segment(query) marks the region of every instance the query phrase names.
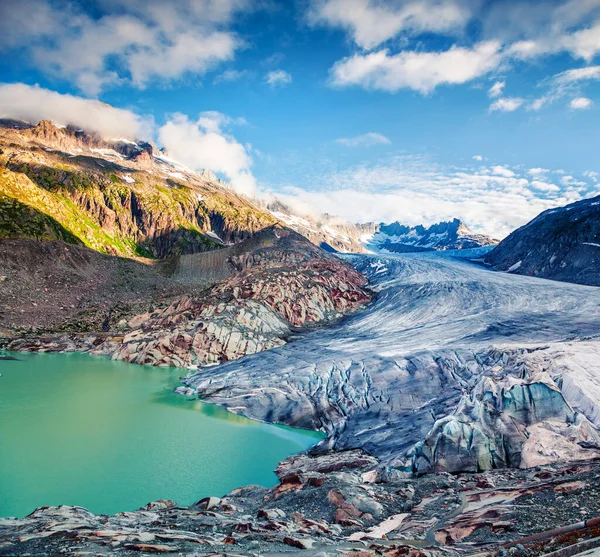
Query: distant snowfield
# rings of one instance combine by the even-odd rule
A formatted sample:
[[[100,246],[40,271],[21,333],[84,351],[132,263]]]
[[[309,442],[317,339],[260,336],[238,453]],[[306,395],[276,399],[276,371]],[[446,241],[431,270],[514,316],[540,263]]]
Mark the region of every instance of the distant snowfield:
[[[542,372],[545,381],[559,386],[568,404],[600,428],[600,288],[564,283],[493,271],[474,263],[436,253],[419,254],[347,256],[368,277],[377,296],[368,308],[332,328],[309,333],[286,346],[194,374],[184,381],[206,399],[253,418],[315,428],[322,427],[331,434],[331,444],[339,448],[362,447],[384,460],[403,454],[430,432],[436,420],[455,413],[462,396],[474,391],[483,374],[509,373],[518,379],[525,369],[530,376]]]

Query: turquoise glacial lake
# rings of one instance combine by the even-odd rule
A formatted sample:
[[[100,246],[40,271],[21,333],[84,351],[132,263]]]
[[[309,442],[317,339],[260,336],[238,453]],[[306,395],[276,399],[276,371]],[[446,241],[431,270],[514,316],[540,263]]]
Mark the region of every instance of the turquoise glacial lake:
[[[219,407],[187,399],[172,392],[185,370],[132,365],[79,354],[10,354],[19,360],[0,360],[0,516],[25,516],[41,505],[80,505],[98,514],[134,510],[151,501],[168,498],[182,505],[189,505],[208,495],[222,496],[237,487],[250,484],[275,485],[278,480],[273,471],[278,462],[317,443],[324,436],[319,433],[260,423],[230,413]]]

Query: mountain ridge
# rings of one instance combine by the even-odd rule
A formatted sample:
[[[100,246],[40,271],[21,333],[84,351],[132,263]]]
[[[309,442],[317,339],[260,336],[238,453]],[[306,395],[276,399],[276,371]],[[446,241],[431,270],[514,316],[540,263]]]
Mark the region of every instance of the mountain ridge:
[[[485,257],[486,262],[497,270],[532,276],[595,286],[600,286],[600,195],[560,207],[546,210],[526,224],[513,232]]]
[[[48,121],[42,121],[36,126],[16,125],[5,122],[0,128],[0,228],[0,237],[54,239],[77,243],[108,254],[128,256],[164,257],[171,254],[202,252],[244,240],[260,230],[275,223],[277,219],[249,199],[234,192],[210,173],[197,173],[173,161],[149,143],[124,140],[106,140],[73,127],[58,127]]]
[[[287,226],[297,231],[321,247],[343,253],[403,253],[478,248],[497,244],[498,240],[486,235],[472,232],[461,220],[456,218],[451,221],[443,221],[426,227],[422,225],[411,226],[403,225],[398,221],[388,224],[382,222],[352,223],[338,217],[327,214],[313,216],[300,214],[279,200],[266,203],[266,208],[278,219]]]

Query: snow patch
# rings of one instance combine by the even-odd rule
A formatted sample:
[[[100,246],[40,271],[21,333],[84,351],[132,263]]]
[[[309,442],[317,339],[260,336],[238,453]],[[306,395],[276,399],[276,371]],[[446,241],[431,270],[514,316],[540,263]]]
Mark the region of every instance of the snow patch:
[[[520,260],[509,268],[507,271],[508,272],[513,272],[517,270],[521,267],[522,261]]]
[[[223,243],[223,240],[215,233],[211,231],[206,231],[205,234],[210,237],[222,243]]]

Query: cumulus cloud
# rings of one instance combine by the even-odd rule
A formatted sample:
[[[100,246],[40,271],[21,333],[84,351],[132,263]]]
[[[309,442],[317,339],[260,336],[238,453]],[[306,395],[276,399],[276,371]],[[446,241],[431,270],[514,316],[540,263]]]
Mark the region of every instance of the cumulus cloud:
[[[525,103],[524,99],[517,97],[509,97],[505,98],[501,98],[497,100],[491,104],[489,109],[491,112],[496,111],[507,112],[511,112],[516,110],[521,107]]]
[[[397,156],[371,164],[361,164],[340,172],[333,168],[326,172],[319,171],[319,177],[313,183],[326,184],[326,188],[304,189],[289,187],[277,195],[287,202],[302,201],[316,207],[319,211],[338,215],[353,222],[360,221],[390,222],[398,220],[409,225],[428,224],[458,217],[477,231],[501,238],[533,218],[543,210],[576,201],[584,195],[591,195],[596,187],[576,188],[554,184],[550,181],[530,179],[527,174],[510,170],[506,166],[486,167],[449,167],[437,164],[427,157],[413,156]]]
[[[265,80],[271,87],[285,86],[290,84],[292,81],[292,76],[287,72],[283,70],[274,70],[267,73]]]
[[[403,32],[410,35],[414,35],[425,32],[454,33],[463,29],[471,16],[470,7],[475,3],[457,0],[412,0],[401,2],[383,2],[371,0],[313,0],[308,16],[311,25],[325,25],[347,31],[358,46],[367,49],[371,49]]]
[[[358,53],[335,63],[331,71],[331,84],[340,87],[352,85],[359,85],[369,89],[375,89],[394,92],[404,88],[410,88],[425,94],[429,93],[440,84],[462,84],[484,75],[497,68],[501,61],[500,44],[496,42],[481,42],[470,48],[453,46],[449,50],[438,52],[404,51],[394,55],[386,49],[376,52],[365,54]]]
[[[0,51],[17,48],[25,49],[28,58],[41,71],[70,81],[87,94],[95,95],[108,86],[129,83],[141,88],[154,80],[170,80],[179,78],[187,73],[201,75],[222,62],[231,60],[243,43],[229,27],[235,14],[252,6],[250,0],[174,0],[170,3],[159,0],[127,0],[123,2],[104,0],[99,6],[99,11],[85,9],[86,4],[65,1],[56,3],[49,0],[24,0],[18,3],[0,2]]]
[[[583,97],[579,97],[574,99],[570,102],[570,107],[575,110],[580,110],[590,108],[592,105],[592,100],[588,98]]]
[[[353,85],[392,92],[408,88],[428,94],[439,85],[466,83],[499,69],[508,70],[518,61],[528,61],[551,54],[568,53],[574,58],[590,62],[600,53],[600,0],[549,0],[545,2],[508,2],[486,3],[479,0],[405,0],[312,0],[308,14],[308,23],[343,30],[361,50],[335,63],[330,71],[330,83],[335,86]],[[432,43],[428,34],[465,38],[464,30],[471,22],[480,26],[480,43],[465,47],[464,40],[445,50],[437,48],[427,50],[427,45]],[[554,96],[550,94],[530,102],[528,109],[539,110],[554,100]],[[494,99],[502,97],[505,81],[496,81],[487,93]],[[511,109],[515,102],[494,104],[497,110]],[[408,44],[417,37],[420,41],[418,50]],[[439,36],[433,44],[440,45]]]
[[[480,155],[475,155],[471,158],[473,158],[473,160],[479,161],[483,161],[483,157]]]
[[[176,114],[164,125],[158,131],[159,142],[164,146],[171,157],[184,164],[196,170],[207,169],[224,175],[230,182],[233,188],[240,193],[250,196],[254,195],[256,191],[256,182],[250,168],[252,161],[245,147],[234,138],[223,131],[222,127],[232,121],[226,116],[217,112],[201,113],[197,121],[191,121],[186,115]]]
[[[510,178],[515,176],[515,173],[511,170],[505,166],[499,165],[491,167],[491,171],[492,173],[499,176],[509,177]]]
[[[336,139],[336,142],[349,147],[355,147],[362,146],[366,147],[375,145],[380,144],[389,144],[391,143],[390,139],[383,135],[378,133],[373,132],[369,132],[355,137],[349,138],[342,138]]]
[[[550,170],[545,168],[537,167],[533,168],[530,168],[527,172],[530,176],[537,177],[542,176],[550,172]]]
[[[504,89],[506,85],[504,81],[498,81],[489,89],[488,94],[491,98],[496,98],[502,95]]]
[[[152,136],[152,119],[140,116],[130,111],[113,107],[97,100],[87,99],[66,94],[62,94],[35,86],[18,83],[16,84],[0,84],[0,117],[24,120],[36,124],[43,119],[48,119],[58,124],[76,126],[90,131],[94,131],[106,137],[116,137],[148,139]]]

